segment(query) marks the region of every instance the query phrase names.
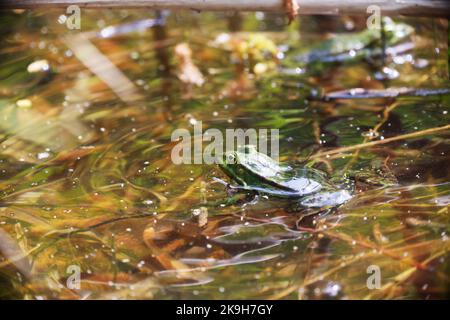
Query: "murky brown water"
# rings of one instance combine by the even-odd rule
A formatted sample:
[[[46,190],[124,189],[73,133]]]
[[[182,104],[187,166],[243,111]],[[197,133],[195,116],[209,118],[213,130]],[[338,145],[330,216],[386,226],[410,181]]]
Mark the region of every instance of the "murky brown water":
[[[364,29],[364,20],[347,18],[304,18],[287,27],[281,16],[247,14],[240,17],[208,14],[181,13],[168,15],[167,22],[150,28],[141,20],[154,17],[137,11],[82,11],[82,31],[70,30],[57,22],[60,10],[7,13],[1,13],[0,89],[0,297],[36,299],[82,298],[239,299],[420,298],[447,298],[449,293],[449,128],[450,94],[363,99],[322,99],[323,94],[352,88],[383,89],[390,87],[448,88],[447,22],[428,19],[403,20],[414,27],[414,34],[400,42],[407,46],[392,55],[350,59],[345,62],[300,62],[298,57],[335,32],[344,33],[353,25],[356,31]],[[281,160],[298,161],[315,160],[315,167],[331,173],[341,170],[383,168],[398,179],[398,186],[362,188],[352,200],[331,213],[293,209],[289,201],[249,197],[227,206],[228,194],[221,184],[213,183],[212,177],[227,179],[215,165],[174,165],[171,160],[171,134],[175,128],[191,128],[201,120],[205,128],[279,128]],[[367,285],[375,269],[381,273],[381,288],[370,290]],[[74,270],[80,270],[81,289],[68,288]],[[188,83],[182,82],[185,69],[201,71]],[[192,51],[191,58],[174,48],[184,41]],[[242,49],[254,35],[259,37],[253,50]],[[198,210],[207,211],[207,220],[198,220]],[[223,44],[214,41],[222,33]],[[251,34],[234,34],[237,29]]]

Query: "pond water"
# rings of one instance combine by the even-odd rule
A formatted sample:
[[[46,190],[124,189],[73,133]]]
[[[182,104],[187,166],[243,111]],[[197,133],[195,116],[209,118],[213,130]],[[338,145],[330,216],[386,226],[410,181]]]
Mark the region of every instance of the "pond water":
[[[329,56],[322,52],[331,39],[348,39],[347,34],[365,35],[365,19],[348,17],[303,17],[288,26],[282,16],[258,13],[235,15],[196,13],[144,13],[140,10],[82,10],[80,30],[68,30],[62,10],[1,12],[0,21],[0,297],[27,299],[360,299],[441,299],[449,296],[450,201],[449,162],[450,84],[448,74],[448,21],[419,18],[396,20],[411,26],[414,32],[395,42],[373,40],[371,46]],[[204,164],[173,165],[171,133],[178,128],[191,129],[201,121],[204,129],[251,128],[280,129],[280,160],[306,164],[332,174],[354,170],[382,172],[380,177],[395,177],[397,183],[385,187],[368,185],[356,189],[353,199],[334,210],[294,209],[290,201],[242,194],[238,202],[228,204],[229,192],[212,178],[228,179],[217,166]],[[359,88],[370,89],[386,95],[386,88],[443,89],[435,94],[358,98],[359,89],[336,96],[337,91]]]

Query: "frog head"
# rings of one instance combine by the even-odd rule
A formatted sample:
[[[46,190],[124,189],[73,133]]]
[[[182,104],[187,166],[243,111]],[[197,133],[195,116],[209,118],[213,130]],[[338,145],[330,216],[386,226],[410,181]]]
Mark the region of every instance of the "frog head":
[[[380,188],[394,186],[398,184],[397,179],[392,175],[388,175],[384,172],[376,170],[377,171],[361,172],[357,172],[353,175],[355,182],[358,186],[358,187],[363,189],[370,188]]]
[[[370,165],[370,169],[358,170],[351,170],[344,175],[353,180],[355,185],[357,185],[358,189],[367,189],[388,187],[398,185],[397,179],[390,169],[383,164],[378,161],[374,160]]]
[[[255,185],[262,182],[260,180],[270,179],[276,177],[290,168],[286,166],[282,166],[276,161],[265,154],[258,152],[256,146],[252,145],[244,145],[246,146],[238,147],[236,151],[229,151],[225,153],[222,160],[219,165],[226,174],[233,180],[242,185]]]

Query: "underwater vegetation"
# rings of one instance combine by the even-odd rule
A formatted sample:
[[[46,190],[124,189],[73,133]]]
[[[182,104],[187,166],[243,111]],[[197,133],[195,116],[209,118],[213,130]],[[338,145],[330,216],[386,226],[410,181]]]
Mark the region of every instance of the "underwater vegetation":
[[[83,10],[82,30],[69,30],[58,22],[59,10],[3,11],[0,18],[0,298],[41,299],[445,299],[449,296],[450,168],[450,94],[447,20],[424,18],[395,19],[384,43],[377,32],[366,30],[365,22],[353,17],[302,17],[289,24],[275,14],[144,13],[137,10]],[[180,127],[190,130],[201,120],[205,128],[216,128],[222,132],[229,128],[279,128],[280,161],[324,173],[319,180],[325,186],[328,178],[357,172],[363,179],[345,193],[350,195],[334,207],[296,205],[290,200],[248,190],[232,193],[220,181],[233,182],[217,165],[195,164],[175,165],[171,160],[171,133]],[[380,282],[375,291],[369,284],[374,269],[380,271]],[[329,182],[333,192],[339,183]],[[258,179],[257,186],[269,188]],[[272,182],[271,190],[281,186]]]

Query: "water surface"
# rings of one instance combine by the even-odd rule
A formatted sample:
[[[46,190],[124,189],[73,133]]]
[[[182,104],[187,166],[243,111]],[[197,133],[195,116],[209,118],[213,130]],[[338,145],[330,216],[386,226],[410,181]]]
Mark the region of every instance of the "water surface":
[[[301,64],[297,57],[332,35],[365,29],[365,22],[355,18],[304,18],[287,27],[281,16],[254,14],[238,16],[186,13],[168,14],[165,23],[142,23],[143,19],[155,18],[156,14],[130,10],[102,11],[82,10],[82,30],[69,30],[58,22],[59,10],[3,12],[1,16],[0,79],[0,297],[35,299],[155,298],[162,299],[383,299],[443,299],[449,295],[449,129],[450,94],[356,99],[323,99],[324,94],[353,88],[384,89],[391,87],[450,88],[448,77],[447,28],[445,21],[426,19],[402,20],[415,28],[414,35],[404,41],[408,49],[393,56],[376,56],[342,62]],[[226,178],[215,165],[174,165],[171,160],[171,133],[178,128],[192,129],[200,120],[206,128],[280,128],[280,160],[303,163],[314,160],[316,168],[332,173],[360,169],[364,171],[381,168],[399,180],[397,186],[360,188],[352,200],[334,211],[293,210],[290,202],[242,196],[241,202],[226,206],[228,195],[223,186],[213,182],[213,177]],[[260,58],[242,57],[233,48],[213,43],[219,34],[246,41],[237,30],[259,35],[279,48],[278,60],[264,53]],[[192,50],[192,62],[203,75],[204,85],[182,83],[183,58],[174,49],[183,41]],[[381,272],[381,288],[371,291],[366,282],[375,268]],[[69,288],[70,274],[80,268],[81,289]],[[207,207],[207,221],[200,222],[197,213]],[[400,136],[387,144],[382,140]]]

